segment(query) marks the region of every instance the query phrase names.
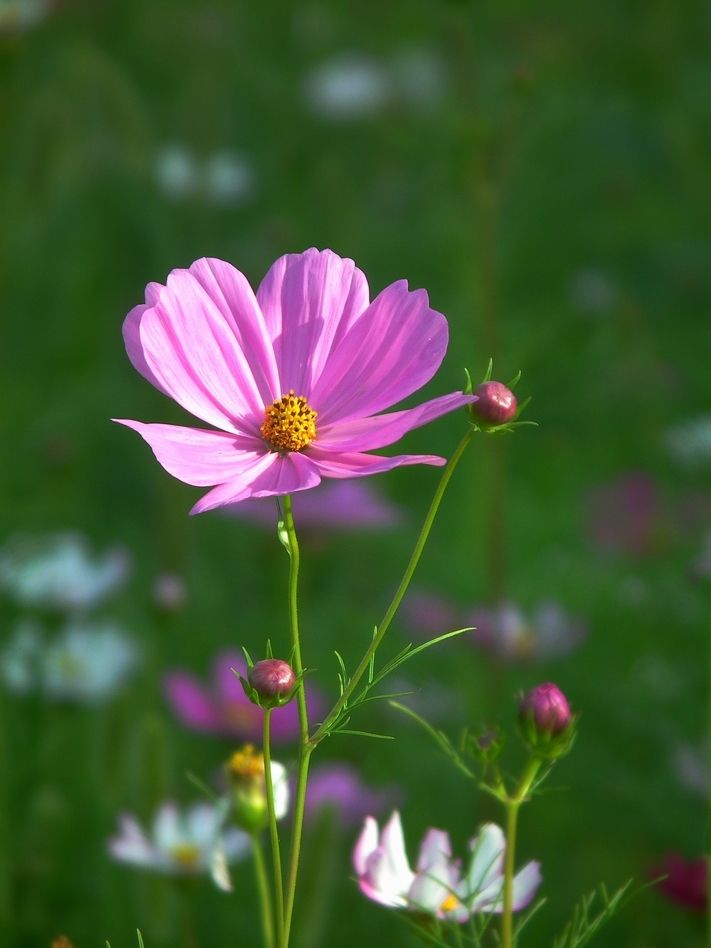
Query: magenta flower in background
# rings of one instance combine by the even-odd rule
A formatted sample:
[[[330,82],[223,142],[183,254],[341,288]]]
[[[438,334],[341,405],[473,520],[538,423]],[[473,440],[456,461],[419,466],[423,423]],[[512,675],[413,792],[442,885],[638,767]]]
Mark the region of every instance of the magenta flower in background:
[[[300,530],[314,533],[359,530],[384,529],[402,523],[403,515],[400,507],[385,498],[367,483],[347,481],[327,481],[312,490],[296,494],[293,499],[293,511]],[[273,531],[275,522],[275,505],[273,497],[247,500],[225,508],[225,513],[259,524]]]
[[[708,871],[706,858],[688,859],[676,853],[669,853],[651,869],[649,874],[652,879],[667,876],[658,883],[659,890],[670,900],[694,912],[705,912],[707,905],[707,885]]]
[[[430,308],[425,290],[409,291],[405,280],[389,285],[371,302],[366,276],[350,261],[327,250],[281,256],[272,266],[255,294],[242,274],[225,261],[203,257],[186,270],[172,270],[165,286],[153,282],[146,287],[145,303],[131,309],[124,323],[124,338],[131,363],[150,382],[213,430],[114,419],[140,433],[166,471],[189,485],[213,488],[191,508],[194,514],[254,497],[281,495],[314,487],[324,478],[340,479],[370,475],[412,464],[444,465],[445,459],[429,455],[378,456],[368,453],[393,444],[409,431],[476,399],[459,391],[402,411],[378,415],[417,390],[434,376],[447,349],[448,329],[445,317]]]
[[[401,795],[397,788],[391,787],[376,789],[365,784],[358,770],[348,762],[334,762],[317,767],[312,771],[307,788],[305,815],[311,820],[328,808],[335,813],[341,826],[346,827],[359,824],[370,813],[378,813],[387,807],[392,806]]]
[[[646,474],[639,472],[628,472],[620,475],[612,481],[591,490],[587,499],[587,517],[589,533],[595,544],[604,552],[621,553],[631,556],[644,556],[653,551],[661,520],[660,502],[654,481]]]
[[[218,734],[261,743],[264,712],[247,698],[241,684],[232,669],[246,676],[246,664],[240,653],[225,651],[216,657],[213,667],[212,679],[207,686],[192,674],[178,670],[167,673],[163,682],[167,699],[174,712],[187,727],[202,732]],[[300,734],[296,701],[272,711],[272,739],[276,742],[288,742],[297,739]],[[321,695],[311,687],[307,687],[307,702],[310,719],[317,722],[325,712],[325,702]]]
[[[565,656],[579,646],[587,636],[588,630],[582,620],[570,614],[558,603],[552,600],[541,601],[528,615],[513,602],[503,602],[496,606],[474,606],[466,610],[441,596],[420,590],[411,590],[403,604],[403,611],[410,630],[428,638],[458,628],[473,627],[474,631],[467,638],[499,660],[509,662],[550,659]]]

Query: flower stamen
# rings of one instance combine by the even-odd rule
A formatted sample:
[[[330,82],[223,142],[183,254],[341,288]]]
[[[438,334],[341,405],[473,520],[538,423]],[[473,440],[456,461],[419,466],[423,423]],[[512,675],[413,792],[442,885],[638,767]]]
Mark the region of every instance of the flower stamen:
[[[317,412],[310,407],[304,397],[295,395],[293,389],[265,409],[265,420],[259,430],[267,443],[277,451],[300,451],[311,443],[316,438],[316,424]]]

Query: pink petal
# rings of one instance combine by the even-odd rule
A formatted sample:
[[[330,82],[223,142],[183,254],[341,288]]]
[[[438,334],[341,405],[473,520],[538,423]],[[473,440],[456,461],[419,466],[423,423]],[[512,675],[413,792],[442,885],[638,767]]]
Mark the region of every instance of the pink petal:
[[[316,468],[322,477],[341,478],[348,478],[366,476],[391,470],[396,467],[417,464],[425,464],[439,466],[446,464],[446,459],[437,456],[421,455],[404,455],[392,457],[387,457],[358,453],[331,452],[319,449],[311,445],[308,450],[309,459],[313,461]]]
[[[158,389],[169,395],[161,385],[148,366],[143,353],[143,348],[140,341],[140,324],[143,314],[157,302],[160,285],[156,283],[150,283],[146,286],[145,295],[146,304],[141,304],[130,310],[124,321],[122,332],[127,353],[131,362],[137,370],[141,374]]]
[[[371,451],[394,443],[410,430],[423,425],[449,412],[475,401],[475,396],[458,393],[452,393],[429,401],[412,409],[376,416],[332,423],[318,428],[317,446],[330,451]]]
[[[219,310],[225,322],[231,329],[248,363],[261,397],[263,406],[269,404],[282,395],[283,391],[279,378],[276,360],[265,318],[250,285],[242,273],[230,264],[215,258],[202,258],[191,265],[189,271],[198,281]]]
[[[338,346],[348,330],[369,305],[369,290],[365,276],[350,259],[340,258],[330,250],[320,251],[313,248],[301,254],[289,254],[281,257],[273,264],[257,291],[257,298],[264,314],[274,347],[283,393],[293,389],[297,395],[308,396],[324,368],[333,349]]]
[[[169,703],[178,717],[187,725],[198,730],[210,732],[221,730],[221,720],[219,712],[213,700],[193,676],[180,672],[173,672],[166,675],[164,683],[165,692]]]
[[[146,424],[126,419],[112,419],[138,432],[151,447],[157,460],[172,475],[185,483],[195,486],[210,486],[223,483],[237,477],[246,469],[251,469],[255,462],[266,454],[264,443],[251,436],[161,424]]]
[[[319,412],[319,422],[324,424],[343,419],[372,415],[402,400],[430,380],[441,364],[447,347],[448,333],[446,318],[429,307],[427,293],[423,290],[408,292],[406,281],[399,281],[384,289],[347,333],[331,355],[321,377],[316,382],[309,401],[312,407]]]
[[[260,391],[251,368],[235,334],[234,321],[228,321],[223,312],[224,298],[213,300],[198,279],[188,270],[175,270],[169,275],[166,286],[160,289],[158,301],[140,316],[139,336],[146,364],[161,388],[193,415],[227,431],[240,430],[250,423],[256,435],[263,415],[265,400]],[[245,306],[251,305],[247,298]]]
[[[293,452],[287,454],[269,453],[260,458],[233,480],[214,488],[199,501],[191,510],[191,514],[196,514],[228,504],[236,503],[250,497],[262,497],[292,493],[316,486],[320,481],[319,469],[310,459],[302,454]]]

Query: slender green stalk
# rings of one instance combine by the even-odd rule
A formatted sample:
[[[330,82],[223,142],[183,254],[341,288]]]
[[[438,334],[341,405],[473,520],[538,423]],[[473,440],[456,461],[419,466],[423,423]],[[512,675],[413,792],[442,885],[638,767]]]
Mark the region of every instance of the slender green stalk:
[[[302,680],[296,694],[299,720],[300,742],[297,772],[297,782],[292,829],[290,859],[285,894],[285,907],[283,948],[288,948],[298,873],[309,762],[312,746],[309,741],[309,727],[305,691]],[[289,610],[293,655],[293,667],[297,677],[302,676],[303,670],[299,632],[298,613],[298,580],[300,560],[298,540],[293,515],[291,498],[288,494],[284,496],[284,517],[289,546],[290,563],[288,587],[289,591]]]
[[[266,866],[260,838],[258,833],[253,833],[252,842],[256,881],[259,897],[262,928],[265,948],[274,948],[274,933],[270,889]],[[276,894],[279,901],[281,889]]]
[[[469,427],[443,471],[414,548],[399,585],[378,627],[378,631],[339,699],[316,731],[311,740],[312,749],[328,734],[330,729],[353,694],[361,679],[368,669],[372,658],[382,641],[408,588],[423,552],[437,513],[450,479],[457,465],[475,432],[475,427]]]
[[[272,708],[267,708],[264,713],[263,736],[263,747],[268,816],[273,868],[274,894],[277,945],[282,945],[284,930],[284,900],[280,846],[277,822],[275,813],[274,794],[271,766],[271,718]]]
[[[506,802],[507,817],[506,822],[506,842],[504,876],[503,908],[502,915],[502,948],[513,948],[513,881],[515,861],[517,822],[519,808],[526,798],[542,764],[542,759],[533,757],[528,763],[514,793]]]

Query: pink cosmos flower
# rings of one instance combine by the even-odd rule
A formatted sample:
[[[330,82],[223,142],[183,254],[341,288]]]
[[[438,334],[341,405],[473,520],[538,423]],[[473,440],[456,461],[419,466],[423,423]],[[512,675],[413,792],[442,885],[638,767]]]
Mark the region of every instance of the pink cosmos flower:
[[[496,824],[486,823],[469,843],[470,859],[467,870],[462,874],[459,861],[451,859],[451,844],[447,833],[437,829],[429,829],[421,844],[416,869],[413,873],[407,858],[399,814],[396,810],[380,834],[376,820],[367,817],[353,853],[353,862],[361,890],[368,898],[387,906],[425,912],[443,920],[466,922],[471,915],[479,912],[499,913],[503,910],[504,858],[506,844],[503,832]],[[534,861],[529,863],[513,878],[513,910],[520,910],[531,902],[541,882],[540,864]]]
[[[667,876],[658,883],[658,888],[670,900],[694,912],[705,912],[707,907],[707,889],[708,867],[706,858],[688,859],[676,853],[669,853],[655,866],[650,871],[650,878],[656,878],[663,875]]]
[[[364,782],[359,772],[353,765],[343,762],[331,762],[315,768],[310,776],[307,789],[305,814],[308,819],[313,819],[324,810],[332,809],[341,826],[358,825],[368,813],[379,812],[389,805],[391,806],[401,795],[397,788],[391,786],[380,789],[375,789]]]
[[[319,535],[324,532],[368,530],[389,528],[402,522],[403,516],[400,508],[364,483],[348,481],[327,481],[312,490],[296,494],[293,501],[294,514],[300,530]],[[275,524],[275,502],[273,498],[247,499],[224,510],[227,514],[256,523],[273,531]]]
[[[264,711],[247,699],[240,682],[231,669],[235,669],[246,676],[246,665],[240,653],[225,651],[216,657],[213,668],[212,681],[207,687],[193,675],[179,670],[171,671],[165,676],[164,685],[166,696],[174,712],[187,727],[199,731],[218,734],[261,743]],[[297,705],[294,701],[272,711],[272,740],[284,743],[298,739],[299,731]],[[317,723],[325,709],[325,702],[321,695],[307,687],[307,702],[310,719]]]
[[[409,431],[476,399],[460,392],[442,396],[411,409],[378,415],[431,380],[443,360],[449,336],[445,317],[430,308],[425,290],[409,291],[405,280],[386,287],[371,303],[366,276],[348,259],[312,248],[301,254],[286,254],[274,263],[254,295],[244,275],[224,261],[206,257],[170,274],[165,285],[148,283],[144,303],[131,309],[123,325],[126,348],[134,367],[149,381],[214,430],[114,419],[140,433],[168,473],[190,485],[213,488],[191,508],[194,514],[246,499],[298,492],[315,486],[323,479],[360,477],[412,464],[444,465],[445,459],[429,455],[376,456],[368,452],[393,444]]]

